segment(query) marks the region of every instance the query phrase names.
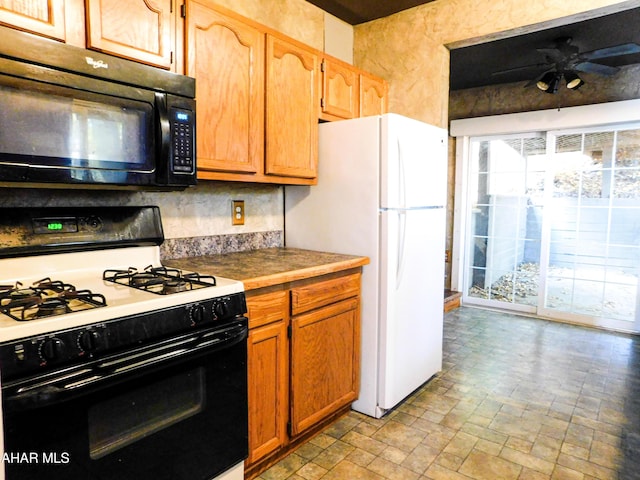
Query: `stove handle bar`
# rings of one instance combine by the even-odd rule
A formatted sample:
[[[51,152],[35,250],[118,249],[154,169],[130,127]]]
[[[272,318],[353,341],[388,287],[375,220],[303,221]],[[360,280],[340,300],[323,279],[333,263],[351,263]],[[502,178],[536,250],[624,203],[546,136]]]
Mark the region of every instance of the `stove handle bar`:
[[[70,382],[68,373],[49,379],[45,382],[39,382],[36,378],[32,383],[33,387],[3,388],[2,408],[5,413],[25,411],[57,404],[90,394],[121,382],[161,369],[170,367],[181,362],[226,349],[246,340],[248,336],[247,325],[193,336],[192,341],[186,342],[182,339],[161,349],[162,353],[158,352],[158,348],[152,347],[145,351],[152,356],[139,352],[132,355],[125,352],[115,359],[111,359],[107,362],[99,362],[79,379]]]

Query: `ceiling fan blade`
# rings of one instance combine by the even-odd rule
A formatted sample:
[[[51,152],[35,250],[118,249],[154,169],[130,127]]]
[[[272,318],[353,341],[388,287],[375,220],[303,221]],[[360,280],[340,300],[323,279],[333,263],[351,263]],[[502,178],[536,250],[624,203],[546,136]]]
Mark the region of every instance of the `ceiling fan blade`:
[[[547,70],[549,68],[553,67],[554,64],[544,63],[535,64],[523,66],[502,70],[496,72],[492,72],[491,76],[492,75],[498,75],[505,74],[522,71],[531,70],[538,70],[543,69]]]
[[[611,57],[616,56],[640,53],[640,45],[633,43],[627,43],[623,44],[606,48],[594,50],[589,52],[582,53],[580,56],[583,59],[588,60]]]
[[[572,69],[587,73],[592,73],[607,76],[611,76],[615,74],[619,71],[619,68],[595,63],[587,62],[583,62],[574,66]]]
[[[557,48],[539,48],[535,50],[544,55],[546,58],[555,63],[563,61],[567,57],[562,51]]]
[[[538,84],[537,83],[539,79],[537,78],[535,78],[527,82],[524,86],[524,88],[527,88],[536,84]]]

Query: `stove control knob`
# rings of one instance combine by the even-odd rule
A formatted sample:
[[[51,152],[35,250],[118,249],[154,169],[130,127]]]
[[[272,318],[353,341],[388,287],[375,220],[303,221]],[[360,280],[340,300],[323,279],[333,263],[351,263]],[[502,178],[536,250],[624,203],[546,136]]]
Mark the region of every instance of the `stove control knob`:
[[[102,226],[102,221],[99,217],[95,216],[91,216],[86,219],[86,224],[89,230],[96,231],[101,230]]]
[[[229,310],[229,306],[227,304],[225,300],[221,300],[214,302],[213,307],[214,318],[223,318],[228,315]]]
[[[99,333],[95,330],[84,330],[78,337],[77,341],[78,345],[83,352],[92,352],[96,350],[98,346],[99,338]]]
[[[195,304],[190,307],[189,311],[189,315],[191,322],[192,326],[203,323],[206,319],[206,311],[204,305],[200,304]]]
[[[57,359],[61,357],[64,351],[65,346],[63,341],[60,338],[55,337],[44,340],[40,347],[40,354],[43,360],[48,361],[52,361]]]

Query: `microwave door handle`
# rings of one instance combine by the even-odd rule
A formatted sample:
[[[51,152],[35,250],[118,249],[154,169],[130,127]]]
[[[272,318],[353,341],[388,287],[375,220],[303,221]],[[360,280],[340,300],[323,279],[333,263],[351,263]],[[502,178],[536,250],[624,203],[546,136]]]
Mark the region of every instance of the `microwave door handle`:
[[[167,103],[167,98],[166,94],[155,92],[155,109],[157,116],[157,124],[159,143],[157,146],[158,154],[157,158],[162,159],[170,159],[171,128]],[[162,170],[157,174],[168,178],[170,166],[165,162],[158,162],[155,167]]]
[[[205,354],[209,354],[226,349],[246,340],[248,332],[247,327],[200,335],[189,345],[185,345],[184,341],[177,342],[173,349],[168,348],[166,352],[146,359],[139,359],[139,355],[131,355],[123,354],[120,362],[112,361],[108,362],[110,368],[106,369],[99,364],[85,377],[76,381],[52,381],[45,385],[30,389],[26,391],[3,396],[3,409],[7,412],[19,412],[57,404],[108,387],[111,382],[116,383],[123,377],[133,374],[139,376],[154,368],[158,369],[167,367],[174,363],[193,359]]]

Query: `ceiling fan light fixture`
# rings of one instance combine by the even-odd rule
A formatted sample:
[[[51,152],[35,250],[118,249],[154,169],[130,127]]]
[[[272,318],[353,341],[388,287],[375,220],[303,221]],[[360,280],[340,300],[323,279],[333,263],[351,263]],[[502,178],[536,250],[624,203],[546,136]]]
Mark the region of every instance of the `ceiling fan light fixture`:
[[[558,87],[562,74],[555,72],[548,72],[543,76],[536,84],[537,88],[547,93],[553,94],[557,92]]]
[[[574,72],[566,72],[565,75],[566,84],[567,88],[571,89],[572,90],[576,90],[580,88],[585,82]]]
[[[536,85],[540,90],[545,91],[548,89],[554,77],[553,73],[549,72],[545,74],[537,81]]]

